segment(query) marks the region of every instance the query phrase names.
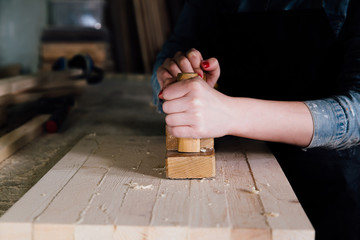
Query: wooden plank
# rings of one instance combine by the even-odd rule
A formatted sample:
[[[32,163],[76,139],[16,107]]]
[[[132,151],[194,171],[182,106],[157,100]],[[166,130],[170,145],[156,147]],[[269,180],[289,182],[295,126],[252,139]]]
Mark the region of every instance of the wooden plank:
[[[105,62],[107,59],[108,44],[104,42],[83,42],[75,43],[71,42],[67,43],[61,42],[54,42],[50,43],[43,43],[41,47],[41,57],[46,61],[51,61],[49,60],[55,61],[60,57],[64,57],[70,60],[74,55],[82,53],[87,53],[92,57],[95,62]]]
[[[228,139],[219,139],[217,146],[218,151],[221,151],[221,154],[217,154],[217,174],[223,176],[222,182],[224,182],[227,199],[227,203],[229,207],[229,218],[232,225],[231,236],[232,234],[232,239],[255,240],[272,240],[271,235],[271,229],[267,222],[266,217],[262,215],[263,211],[262,201],[256,191],[254,191],[254,180],[250,169],[246,159],[246,155],[244,151],[244,147],[241,139],[232,139],[232,141],[228,141]],[[267,175],[268,173],[265,169],[264,174]]]
[[[49,82],[59,82],[67,80],[71,77],[81,74],[83,70],[77,69],[73,70],[56,72],[45,73],[41,73],[30,75],[25,75],[14,77],[2,79],[0,81],[0,97],[9,94],[14,94],[25,91],[38,86],[41,84],[52,84]]]
[[[49,119],[50,115],[41,115],[31,120],[20,127],[5,135],[0,138],[0,162],[4,160],[25,145],[38,136],[43,132],[43,124]]]
[[[21,69],[21,65],[19,64],[12,64],[0,68],[0,79],[2,78],[6,78],[15,76],[20,75]]]
[[[303,221],[301,220],[307,217],[282,170],[275,158],[266,146],[257,142],[249,141],[246,147],[246,152],[248,163],[252,171],[253,176],[255,180],[255,186],[261,193],[259,195],[263,204],[264,210],[264,214],[267,218],[268,223],[272,230],[272,238],[282,240],[290,239],[294,240],[309,239],[313,239],[314,235],[310,222]],[[270,174],[264,174],[264,167],[268,170]],[[294,218],[294,216],[299,216],[298,218]]]
[[[100,136],[92,135],[82,140],[0,219],[0,239],[33,239],[37,240],[48,239],[110,239],[152,240],[173,239],[253,239],[259,240],[276,239],[314,239],[313,230],[306,216],[296,209],[302,208],[293,197],[293,193],[281,170],[262,143],[256,143],[257,148],[251,148],[253,143],[239,139],[229,141],[221,140],[217,150],[217,177],[213,179],[191,180],[171,180],[164,177],[163,157],[165,153],[165,139],[161,137]],[[259,187],[262,182],[269,188],[274,188],[273,197],[267,196],[264,188],[260,192],[253,191],[252,187]],[[280,209],[278,218],[272,217],[277,221],[276,225],[268,215],[264,215],[264,211],[274,211]],[[286,198],[283,202],[283,196],[290,196],[293,201],[289,206]],[[252,163],[257,164],[256,170],[251,168]],[[277,209],[269,208],[276,205]]]
[[[32,228],[33,223],[40,219],[40,217],[45,210],[73,177],[84,163],[98,147],[96,140],[93,135],[89,135],[80,142],[53,167],[39,182],[16,203],[13,206],[9,212],[4,214],[0,221],[0,239],[17,240],[32,240],[33,229]],[[66,229],[70,226],[65,224],[66,225],[57,225],[57,228]],[[73,239],[65,234],[60,234],[66,239]],[[56,239],[55,235],[50,239]],[[53,226],[53,225],[50,226],[49,232]]]

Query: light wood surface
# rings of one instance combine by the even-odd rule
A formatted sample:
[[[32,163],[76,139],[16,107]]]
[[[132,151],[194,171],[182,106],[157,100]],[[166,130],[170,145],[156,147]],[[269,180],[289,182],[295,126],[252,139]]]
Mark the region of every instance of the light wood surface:
[[[0,138],[0,162],[4,160],[12,154],[28,143],[43,132],[43,125],[50,117],[50,115],[41,115],[36,117],[18,128],[5,135]]]
[[[314,231],[276,160],[263,143],[234,138],[222,138],[217,143],[217,175],[215,179],[189,180],[178,181],[166,179],[164,175],[163,157],[165,153],[165,137],[97,136],[93,134],[85,137],[67,154],[30,190],[0,218],[0,239],[15,240],[71,239],[75,240],[86,239],[160,240],[165,239],[251,239],[259,240],[272,239],[307,240],[314,239]]]

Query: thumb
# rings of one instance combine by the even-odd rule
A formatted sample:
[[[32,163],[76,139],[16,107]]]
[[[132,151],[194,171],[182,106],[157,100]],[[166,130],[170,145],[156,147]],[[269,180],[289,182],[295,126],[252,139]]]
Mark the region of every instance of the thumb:
[[[207,83],[212,87],[214,87],[220,75],[220,68],[218,60],[215,58],[209,58],[209,59],[201,61],[201,67],[207,74],[206,73]]]

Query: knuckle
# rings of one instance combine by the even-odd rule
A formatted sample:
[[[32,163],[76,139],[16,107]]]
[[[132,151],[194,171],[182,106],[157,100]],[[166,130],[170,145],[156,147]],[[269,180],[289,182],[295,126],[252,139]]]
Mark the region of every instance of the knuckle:
[[[172,126],[172,119],[171,115],[167,115],[165,118],[165,121],[167,125]]]
[[[173,128],[172,131],[172,135],[173,135],[177,137],[181,136],[180,135],[180,131],[179,128]]]
[[[168,102],[164,102],[162,106],[163,111],[166,113],[168,112]]]
[[[179,66],[182,67],[187,67],[189,65],[189,61],[185,56],[181,56],[178,61]]]
[[[172,74],[173,74],[177,72],[178,72],[178,68],[176,63],[175,62],[171,62],[173,63],[169,65],[169,69]]]
[[[201,126],[202,120],[203,118],[201,112],[197,111],[197,113],[196,111],[194,115],[194,119],[196,123],[196,124],[198,127]]]
[[[190,104],[191,109],[196,110],[200,109],[203,105],[202,101],[198,98],[193,98],[195,99],[190,100],[189,106]]]
[[[177,51],[174,56],[177,56],[182,55],[182,51]]]
[[[194,92],[200,90],[201,86],[202,88],[202,83],[201,81],[197,79],[194,79],[189,81],[189,86],[190,90]]]
[[[196,49],[195,48],[191,48],[187,53],[186,55],[190,57],[192,56],[196,57],[200,56],[200,52]]]
[[[215,65],[219,65],[218,59],[216,58],[211,58],[209,59],[213,62],[213,66],[215,63]]]
[[[167,71],[164,69],[159,69],[157,73],[157,74],[161,79],[165,79],[167,74]]]

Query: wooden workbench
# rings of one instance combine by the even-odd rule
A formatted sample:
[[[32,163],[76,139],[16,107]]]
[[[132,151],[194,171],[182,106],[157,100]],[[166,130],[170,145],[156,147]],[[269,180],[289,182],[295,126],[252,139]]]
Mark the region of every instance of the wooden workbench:
[[[314,239],[314,231],[276,160],[269,151],[264,143],[230,137],[216,140],[216,178],[199,180],[167,180],[164,174],[165,138],[147,129],[158,125],[161,132],[162,117],[153,117],[146,98],[139,97],[145,88],[137,89],[141,84],[147,86],[144,82],[134,79],[127,84],[121,83],[126,89],[109,90],[100,100],[96,95],[96,91],[92,90],[93,95],[84,96],[88,100],[84,108],[78,108],[77,113],[86,119],[76,122],[76,118],[71,119],[65,132],[47,139],[51,147],[58,141],[59,146],[64,148],[59,139],[72,139],[73,144],[53,167],[18,201],[0,219],[0,239],[32,239],[36,240],[49,239],[181,239],[297,239]],[[118,122],[109,129],[103,127],[112,121]],[[113,110],[112,115],[106,112],[113,108],[113,104],[121,110]],[[121,101],[109,105],[112,97]],[[136,113],[140,108],[150,115]],[[97,112],[102,104],[103,114]],[[131,104],[123,102],[126,91],[125,97]],[[141,129],[129,130],[137,126]],[[76,132],[74,125],[80,128]],[[84,129],[79,126],[87,124]],[[112,82],[114,86],[120,83]],[[96,117],[96,113],[103,117]]]

